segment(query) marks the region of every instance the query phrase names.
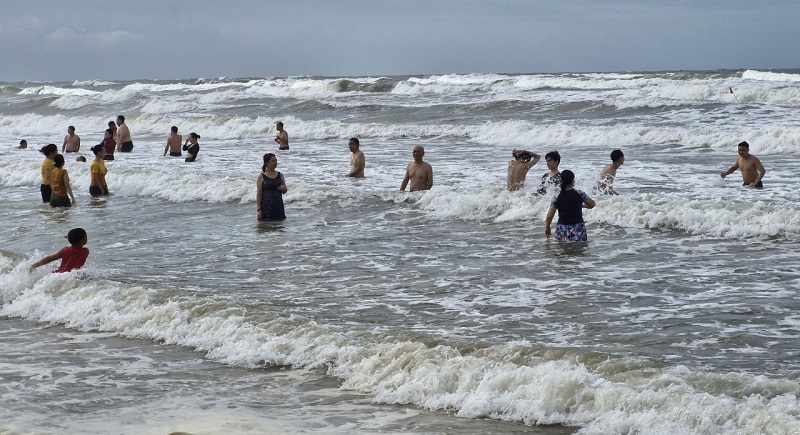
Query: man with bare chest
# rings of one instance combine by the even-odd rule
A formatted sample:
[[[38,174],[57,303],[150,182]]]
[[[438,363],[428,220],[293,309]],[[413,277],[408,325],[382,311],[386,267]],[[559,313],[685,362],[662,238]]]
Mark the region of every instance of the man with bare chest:
[[[62,153],[67,152],[78,152],[80,149],[80,137],[75,134],[75,126],[68,126],[68,134],[64,138],[62,146]]]
[[[426,190],[430,190],[433,184],[433,171],[431,165],[423,161],[424,149],[422,146],[414,146],[412,153],[414,161],[408,164],[406,169],[405,176],[401,184],[401,190],[405,190],[410,181],[410,191]]]
[[[734,165],[730,167],[727,171],[720,173],[720,177],[724,178],[738,169],[742,172],[743,186],[746,186],[760,189],[763,188],[762,179],[766,172],[765,168],[757,157],[749,153],[749,145],[745,140],[737,145],[738,157]]]
[[[117,151],[124,152],[131,152],[133,148],[133,144],[129,130],[127,124],[125,124],[125,116],[119,115],[116,120],[116,124],[118,127],[116,134]]]

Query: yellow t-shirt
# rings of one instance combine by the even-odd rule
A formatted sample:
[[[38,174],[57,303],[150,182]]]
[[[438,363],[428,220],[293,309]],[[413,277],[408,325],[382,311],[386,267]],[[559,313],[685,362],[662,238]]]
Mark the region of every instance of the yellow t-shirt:
[[[42,182],[41,184],[45,185],[49,185],[49,184],[46,173],[48,170],[51,171],[54,169],[54,163],[53,159],[45,158],[42,164],[41,168]]]
[[[104,179],[105,174],[107,173],[107,169],[103,161],[93,160],[91,165],[90,172],[92,175],[90,179],[90,186],[101,187],[103,186],[95,186],[94,181],[95,179],[94,174],[100,174],[100,182]]]
[[[64,176],[67,171],[62,168],[54,168],[52,172],[52,179],[53,183],[51,187],[52,189],[52,194],[58,196],[67,197],[66,186],[64,180]]]

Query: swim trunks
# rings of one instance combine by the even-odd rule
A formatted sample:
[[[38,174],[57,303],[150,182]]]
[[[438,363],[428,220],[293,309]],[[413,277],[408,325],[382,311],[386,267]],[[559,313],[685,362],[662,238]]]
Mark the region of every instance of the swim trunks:
[[[40,186],[40,190],[43,202],[44,203],[49,203],[51,198],[52,190],[50,186],[45,184],[41,184]]]
[[[573,242],[580,241],[584,242],[588,240],[585,224],[583,223],[579,223],[573,225],[557,224],[555,231],[555,239],[558,241],[571,241]]]
[[[180,152],[171,152],[168,154],[172,157],[181,157],[182,155],[182,153]]]
[[[764,182],[760,181],[754,186],[754,188],[761,189],[763,188],[763,183]],[[743,186],[749,186],[749,183],[743,183]]]
[[[90,195],[93,197],[97,197],[106,195],[106,193],[99,187],[94,186],[90,186],[89,191]]]
[[[51,207],[71,207],[72,205],[69,198],[64,196],[54,195],[51,196],[50,203]]]
[[[131,152],[133,148],[133,143],[132,141],[128,141],[123,143],[120,145],[120,152]]]

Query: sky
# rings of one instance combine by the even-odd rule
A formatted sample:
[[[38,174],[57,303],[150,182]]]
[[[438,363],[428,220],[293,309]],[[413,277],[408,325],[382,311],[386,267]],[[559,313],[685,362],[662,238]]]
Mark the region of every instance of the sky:
[[[257,0],[135,0],[131,1],[73,0],[0,0],[0,81],[124,80],[235,77],[428,75],[432,74],[599,72],[737,69],[779,69],[800,68],[800,0],[673,0],[303,0],[281,1]]]

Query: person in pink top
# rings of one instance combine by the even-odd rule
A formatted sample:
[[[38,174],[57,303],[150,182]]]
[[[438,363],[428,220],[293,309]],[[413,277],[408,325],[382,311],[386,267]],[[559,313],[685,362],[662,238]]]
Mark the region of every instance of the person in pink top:
[[[84,265],[89,254],[89,249],[84,246],[88,241],[88,237],[86,231],[81,228],[75,228],[69,231],[66,237],[71,245],[63,248],[56,253],[48,256],[30,266],[31,271],[36,268],[54,261],[61,258],[61,264],[55,272],[58,273],[68,272],[80,268]]]

